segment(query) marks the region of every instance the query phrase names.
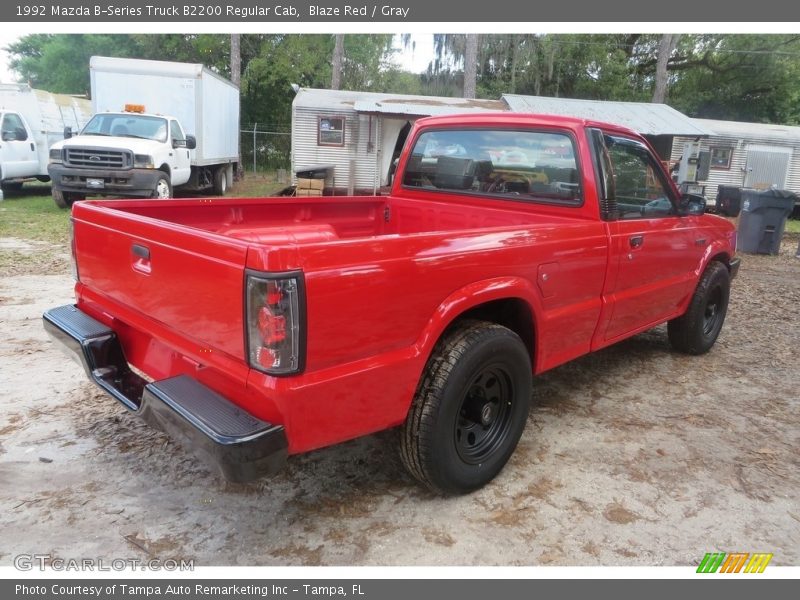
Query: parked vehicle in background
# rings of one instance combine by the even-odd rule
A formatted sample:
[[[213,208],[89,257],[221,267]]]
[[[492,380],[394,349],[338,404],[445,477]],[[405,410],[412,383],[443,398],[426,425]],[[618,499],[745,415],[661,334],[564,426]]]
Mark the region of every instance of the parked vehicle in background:
[[[225,200],[80,202],[73,209],[77,304],[53,308],[44,314],[44,327],[82,363],[89,377],[136,414],[185,441],[232,481],[247,481],[275,471],[289,455],[401,425],[401,456],[411,475],[441,493],[463,493],[479,488],[498,474],[514,451],[527,420],[533,375],[666,322],[670,343],[679,351],[698,355],[712,348],[725,320],[731,279],[737,274],[736,230],[726,219],[704,214],[703,199],[679,195],[650,146],[636,133],[613,125],[563,117],[488,113],[421,119],[411,129],[389,196],[277,198]]]
[[[35,178],[41,181],[49,181],[48,168],[48,151],[50,146],[63,138],[65,127],[82,128],[92,115],[91,103],[87,99],[61,94],[55,94],[31,88],[28,84],[0,84],[0,179],[3,191],[20,189],[25,180]]]
[[[53,198],[57,205],[65,208],[91,194],[165,199],[172,196],[174,190],[209,191],[222,196],[232,184],[234,168],[238,159],[239,115],[239,90],[232,83],[200,64],[101,57],[94,56],[90,62],[92,103],[95,115],[81,132],[51,147],[49,172],[53,180]]]

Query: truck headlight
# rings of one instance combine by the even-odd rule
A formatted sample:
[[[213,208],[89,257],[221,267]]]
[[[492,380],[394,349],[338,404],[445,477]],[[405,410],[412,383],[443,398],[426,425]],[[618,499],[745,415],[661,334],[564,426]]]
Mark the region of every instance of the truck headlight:
[[[305,311],[303,279],[301,273],[296,272],[276,276],[248,273],[246,285],[247,351],[251,368],[273,375],[284,375],[298,372],[303,369],[305,337],[304,327]]]
[[[154,169],[154,160],[152,156],[148,155],[138,154],[134,154],[134,168]]]
[[[63,161],[62,154],[62,150],[58,149],[49,149],[49,163],[62,163]]]

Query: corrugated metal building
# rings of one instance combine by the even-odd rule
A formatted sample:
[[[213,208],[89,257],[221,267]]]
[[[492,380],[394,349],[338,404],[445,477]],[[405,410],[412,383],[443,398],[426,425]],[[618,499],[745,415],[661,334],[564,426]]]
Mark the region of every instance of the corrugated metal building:
[[[397,154],[413,121],[424,116],[465,112],[508,110],[502,101],[467,99],[300,88],[295,96],[292,107],[292,173],[320,165],[334,166],[335,188],[350,188],[361,193],[374,193],[382,186],[388,185],[392,161]]]
[[[668,160],[673,150],[672,143],[675,136],[706,136],[708,131],[688,117],[665,104],[595,101],[506,94],[499,100],[486,100],[300,88],[295,96],[292,109],[292,173],[322,165],[334,166],[335,181],[327,184],[340,188],[351,188],[362,193],[373,193],[388,184],[393,160],[399,153],[411,123],[419,117],[447,114],[486,111],[510,111],[527,113],[556,114],[619,124],[646,135],[663,159]]]
[[[716,198],[719,185],[762,189],[774,186],[800,194],[800,127],[702,119],[692,119],[701,127],[711,132],[710,136],[700,140],[700,150],[710,152],[709,177],[705,183],[705,196],[711,200]],[[672,160],[679,161],[686,144],[695,141],[695,137],[677,137],[673,145]]]

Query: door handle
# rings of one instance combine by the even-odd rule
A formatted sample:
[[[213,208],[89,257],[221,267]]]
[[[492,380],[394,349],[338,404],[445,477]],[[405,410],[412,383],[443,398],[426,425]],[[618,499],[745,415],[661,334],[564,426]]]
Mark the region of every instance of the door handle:
[[[133,257],[132,262],[132,268],[136,271],[149,276],[151,272],[150,251],[148,247],[140,244],[133,244],[131,248]]]
[[[637,235],[629,238],[629,243],[631,248],[638,248],[642,246],[644,241],[644,235]]]

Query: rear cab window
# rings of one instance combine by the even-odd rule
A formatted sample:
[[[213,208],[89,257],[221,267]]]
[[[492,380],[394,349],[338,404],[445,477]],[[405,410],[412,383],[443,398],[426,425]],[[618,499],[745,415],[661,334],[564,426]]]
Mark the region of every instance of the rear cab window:
[[[403,183],[405,187],[497,197],[520,201],[554,203],[578,206],[582,204],[581,178],[574,139],[565,132],[497,129],[448,129],[426,130],[417,137],[406,165]]]

